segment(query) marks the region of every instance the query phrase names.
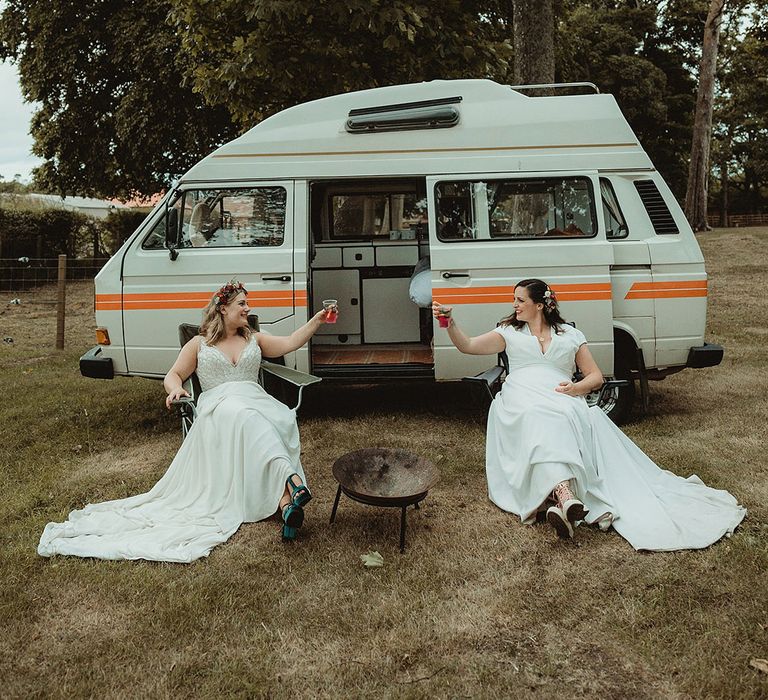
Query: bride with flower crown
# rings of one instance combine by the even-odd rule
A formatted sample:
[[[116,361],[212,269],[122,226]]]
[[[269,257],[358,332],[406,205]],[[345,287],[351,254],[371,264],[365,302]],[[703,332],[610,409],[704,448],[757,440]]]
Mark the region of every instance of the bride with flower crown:
[[[514,313],[489,333],[470,338],[459,329],[451,317],[451,308],[433,302],[433,315],[449,318],[448,336],[459,351],[470,354],[495,354],[506,350],[510,370],[500,393],[494,398],[487,421],[486,470],[490,500],[504,510],[517,514],[525,524],[534,522],[538,513],[546,511],[546,518],[561,538],[573,538],[576,523],[596,524],[603,530],[612,527],[637,550],[670,550],[704,548],[732,532],[747,513],[729,492],[708,487],[694,474],[685,479],[660,468],[611,422],[598,406],[588,407],[584,397],[604,384],[602,375],[589,350],[585,336],[561,318],[554,292],[540,279],[519,281],[514,290]],[[571,381],[576,366],[584,377],[578,381]]]
[[[303,346],[326,320],[327,310],[321,311],[287,338],[250,331],[247,319],[249,310],[246,289],[234,280],[216,292],[204,311],[200,333],[185,345],[165,378],[166,405],[187,394],[181,383],[196,371],[203,391],[198,402],[196,419],[166,473],[149,492],[132,497],[90,505],[71,512],[66,522],[46,525],[37,550],[41,556],[64,555],[110,559],[142,559],[185,563],[208,555],[213,547],[227,540],[243,523],[264,520],[279,509],[283,519],[282,532],[284,540],[293,540],[304,519],[304,507],[311,497],[300,460],[300,444],[295,412],[265,392],[257,382],[262,355],[279,357]]]

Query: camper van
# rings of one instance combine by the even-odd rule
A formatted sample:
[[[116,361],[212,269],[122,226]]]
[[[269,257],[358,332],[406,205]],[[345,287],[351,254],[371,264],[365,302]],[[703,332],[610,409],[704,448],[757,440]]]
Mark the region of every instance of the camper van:
[[[631,380],[603,395],[604,409],[615,418],[630,407],[637,386],[647,402],[647,383],[685,368],[718,365],[723,349],[704,342],[707,282],[702,253],[681,209],[609,94],[529,96],[524,91],[484,79],[427,82],[367,90],[317,100],[277,113],[200,161],[186,173],[96,277],[97,346],[81,358],[82,374],[106,379],[118,375],[162,378],[178,354],[178,325],[197,321],[213,292],[234,276],[244,283],[262,331],[282,335],[292,333],[330,298],[338,300],[338,321],[324,325],[308,345],[284,358],[285,364],[327,379],[370,382],[391,379],[457,380],[486,370],[497,359],[459,354],[426,308],[411,301],[415,271],[430,276],[432,297],[453,309],[454,318],[469,335],[484,333],[510,312],[516,280],[541,277],[555,289],[564,317],[583,330],[603,375]]]

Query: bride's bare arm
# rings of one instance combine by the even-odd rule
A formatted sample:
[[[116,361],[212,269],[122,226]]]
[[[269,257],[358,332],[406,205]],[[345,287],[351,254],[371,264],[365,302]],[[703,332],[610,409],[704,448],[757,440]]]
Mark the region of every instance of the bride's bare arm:
[[[604,381],[603,375],[592,356],[586,343],[580,346],[575,356],[576,365],[584,377],[577,382],[562,382],[556,389],[556,391],[572,396],[584,396],[601,387]]]
[[[295,331],[289,336],[274,336],[263,333],[257,333],[258,341],[264,356],[271,358],[280,357],[286,354],[294,351],[303,346],[325,322],[326,310],[322,310],[317,313],[305,324]]]
[[[164,378],[163,383],[166,391],[168,395],[166,399],[166,405],[170,410],[171,402],[183,396],[189,396],[188,392],[182,388],[183,382],[196,370],[197,362],[197,356],[199,348],[200,336],[195,336],[183,346],[174,364]]]
[[[451,315],[452,307],[441,306],[438,302],[433,302],[433,315],[437,316],[441,314],[449,316],[448,336],[456,348],[463,353],[474,355],[492,355],[503,351],[506,346],[504,338],[493,330],[477,337],[469,337],[457,326]]]

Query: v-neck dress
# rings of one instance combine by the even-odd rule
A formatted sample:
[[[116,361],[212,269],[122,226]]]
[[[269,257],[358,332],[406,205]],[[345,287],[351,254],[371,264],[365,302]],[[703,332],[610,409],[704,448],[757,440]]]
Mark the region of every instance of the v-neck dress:
[[[37,552],[44,557],[59,554],[108,559],[142,559],[175,562],[189,562],[209,554],[213,547],[227,540],[243,522],[260,521],[276,512],[288,477],[294,472],[305,478],[300,459],[300,441],[294,411],[272,397],[257,383],[262,353],[254,335],[235,364],[217,347],[200,342],[196,371],[203,391],[197,405],[198,415],[168,470],[150,491],[133,497],[90,505],[70,513],[66,523],[48,523],[41,538]]]
[[[707,487],[695,474],[685,479],[660,468],[614,425],[599,407],[588,407],[584,397],[573,397],[554,391],[560,382],[571,380],[575,368],[575,354],[587,340],[580,330],[564,324],[560,333],[554,333],[545,353],[526,325],[519,330],[509,326],[495,329],[504,339],[511,368],[501,390],[492,403],[487,424],[486,463],[489,497],[498,507],[518,515],[525,523],[530,523],[557,483],[573,479],[577,495],[589,511],[587,523],[607,521],[637,550],[670,550],[703,548],[732,532],[747,513],[728,492]]]

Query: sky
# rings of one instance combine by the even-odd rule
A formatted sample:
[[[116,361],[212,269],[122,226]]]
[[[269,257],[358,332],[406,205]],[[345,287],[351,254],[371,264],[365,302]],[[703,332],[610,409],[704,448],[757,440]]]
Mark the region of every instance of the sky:
[[[28,182],[31,178],[31,170],[41,163],[41,159],[31,154],[32,139],[28,132],[33,109],[31,104],[24,103],[18,81],[18,74],[15,66],[7,62],[0,62],[0,175],[6,180],[12,180],[16,174],[21,174],[21,181]]]

